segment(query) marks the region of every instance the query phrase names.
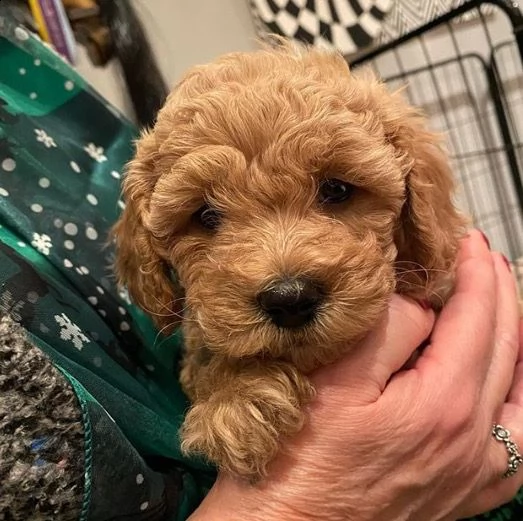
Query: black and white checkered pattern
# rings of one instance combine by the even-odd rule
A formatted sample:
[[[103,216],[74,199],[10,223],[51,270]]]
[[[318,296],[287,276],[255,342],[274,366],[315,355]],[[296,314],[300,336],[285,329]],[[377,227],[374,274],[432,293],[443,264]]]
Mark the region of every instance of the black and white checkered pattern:
[[[394,0],[393,4],[383,24],[383,29],[377,40],[377,44],[383,44],[391,41],[407,33],[416,29],[437,17],[463,4],[467,0]],[[456,19],[455,22],[463,22],[470,21],[480,18],[479,11],[484,16],[490,16],[495,13],[496,7],[485,2],[478,10],[473,10]]]
[[[258,31],[262,37],[268,33],[272,33],[295,39],[304,43],[323,46],[334,47],[344,54],[351,54],[370,45],[381,32],[382,22],[392,5],[393,0],[250,0],[255,21]]]

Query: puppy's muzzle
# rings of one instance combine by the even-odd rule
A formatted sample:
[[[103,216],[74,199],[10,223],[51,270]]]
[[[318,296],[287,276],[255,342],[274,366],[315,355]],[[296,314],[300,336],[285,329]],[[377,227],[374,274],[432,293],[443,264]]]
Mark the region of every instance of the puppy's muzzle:
[[[323,294],[316,282],[306,278],[286,278],[286,279],[274,282],[267,288],[257,295],[257,301],[260,307],[268,316],[273,323],[279,327],[286,328],[293,328],[302,327],[313,320],[323,299]]]

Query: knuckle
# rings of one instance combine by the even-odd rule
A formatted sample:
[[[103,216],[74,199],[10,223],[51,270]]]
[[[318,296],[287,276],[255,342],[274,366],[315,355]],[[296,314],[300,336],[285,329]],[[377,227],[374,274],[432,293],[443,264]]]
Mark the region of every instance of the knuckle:
[[[463,389],[458,396],[455,392],[455,383],[449,381],[443,377],[438,380],[438,385],[431,385],[427,388],[422,384],[418,395],[420,399],[416,416],[420,429],[429,432],[434,432],[436,438],[451,442],[456,436],[464,434],[475,427],[478,421],[478,397],[474,389]]]
[[[465,395],[452,399],[448,399],[443,402],[440,409],[436,428],[447,438],[453,438],[470,430],[475,425],[476,407],[475,401],[472,397]]]
[[[482,255],[468,258],[461,263],[460,268],[464,271],[471,272],[475,274],[478,278],[486,278],[494,276],[494,261],[491,255]]]

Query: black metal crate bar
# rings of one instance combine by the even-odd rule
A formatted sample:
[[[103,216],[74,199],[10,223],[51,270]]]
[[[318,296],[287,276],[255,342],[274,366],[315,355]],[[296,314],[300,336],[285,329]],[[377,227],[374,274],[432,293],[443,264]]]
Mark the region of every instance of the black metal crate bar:
[[[415,30],[353,59],[348,60],[353,68],[369,66],[393,89],[404,88],[404,94],[412,104],[421,108],[428,117],[431,128],[445,134],[449,154],[458,185],[457,204],[472,217],[473,223],[487,234],[494,248],[503,251],[513,262],[523,265],[523,15],[518,6],[510,1],[485,1],[471,0]],[[494,12],[485,16],[483,6],[495,6]],[[472,21],[462,21],[463,15],[474,15]]]

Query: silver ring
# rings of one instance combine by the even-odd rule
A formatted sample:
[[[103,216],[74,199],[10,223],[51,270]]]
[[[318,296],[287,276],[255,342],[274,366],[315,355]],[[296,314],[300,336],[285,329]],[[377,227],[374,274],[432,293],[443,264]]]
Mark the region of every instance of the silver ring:
[[[495,424],[492,430],[492,434],[497,441],[503,442],[508,453],[508,464],[507,469],[503,475],[503,478],[508,478],[514,475],[523,463],[523,456],[520,454],[518,446],[510,437],[510,431],[499,424]]]

